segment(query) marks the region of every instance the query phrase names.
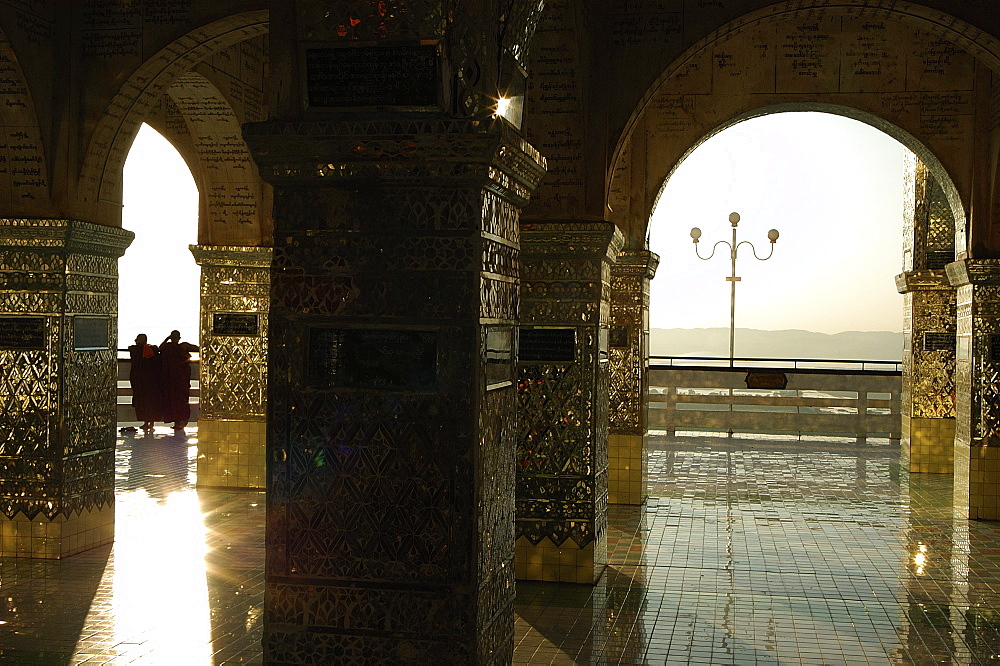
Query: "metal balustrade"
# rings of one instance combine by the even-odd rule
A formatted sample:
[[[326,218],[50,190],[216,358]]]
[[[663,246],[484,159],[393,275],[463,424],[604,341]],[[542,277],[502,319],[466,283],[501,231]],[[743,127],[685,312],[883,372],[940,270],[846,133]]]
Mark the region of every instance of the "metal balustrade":
[[[738,358],[733,360],[704,357],[652,357],[649,375],[648,420],[650,430],[664,430],[670,433],[689,431],[794,435],[822,435],[854,437],[861,440],[870,437],[900,438],[901,362],[892,361],[757,359]]]

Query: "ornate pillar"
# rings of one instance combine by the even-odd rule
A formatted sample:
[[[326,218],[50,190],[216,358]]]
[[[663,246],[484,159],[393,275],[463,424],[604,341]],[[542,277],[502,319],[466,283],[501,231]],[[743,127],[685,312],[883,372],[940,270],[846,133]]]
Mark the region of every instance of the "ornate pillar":
[[[0,220],[0,412],[3,416],[0,438],[0,557],[62,558],[112,541],[114,525],[114,471],[117,362],[116,358],[118,285],[117,261],[134,236],[129,231],[75,221],[52,219]]]
[[[955,293],[943,271],[904,272],[896,278],[897,290],[904,295],[904,334],[901,409],[902,424],[901,433],[902,459],[911,472],[934,473],[952,473],[955,429]]]
[[[543,159],[502,119],[388,121],[272,122],[246,125],[244,132],[265,180],[275,185],[275,239],[270,312],[268,377],[268,513],[264,661],[280,663],[508,663],[513,653],[515,388],[513,382],[513,336],[518,304],[518,213],[543,173]]]
[[[945,193],[925,164],[910,153],[905,168],[904,218],[907,222],[903,252],[903,273],[896,277],[897,290],[904,295],[904,331],[901,409],[901,457],[911,472],[952,473],[953,468],[955,421],[955,293],[943,269],[955,256],[955,229],[954,218]]]
[[[648,373],[649,357],[649,287],[659,262],[659,256],[648,251],[622,251],[611,269],[611,324],[609,334],[610,379],[609,486],[609,504],[642,504],[647,497],[646,481],[647,477],[646,458]]]
[[[521,325],[519,333],[517,372],[518,390],[517,485],[517,578],[593,584],[603,572],[607,558],[606,534],[608,479],[608,324],[610,316],[610,270],[624,239],[612,222],[561,223],[530,222],[521,226]]]
[[[1000,519],[1000,259],[967,259],[948,264],[947,273],[950,282],[957,290],[956,406],[957,410],[954,446],[954,504],[956,512],[962,512],[967,505],[969,519]]]
[[[206,487],[265,488],[265,418],[267,373],[267,340],[270,278],[271,248],[192,245],[190,249],[201,268],[200,393],[198,438],[197,485]]]

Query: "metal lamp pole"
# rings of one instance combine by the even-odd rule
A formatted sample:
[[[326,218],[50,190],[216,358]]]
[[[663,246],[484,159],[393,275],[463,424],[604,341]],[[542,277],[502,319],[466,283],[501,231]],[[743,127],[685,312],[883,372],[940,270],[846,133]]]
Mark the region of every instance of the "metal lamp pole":
[[[696,255],[699,259],[708,260],[714,256],[716,250],[719,245],[726,245],[730,248],[731,268],[731,275],[725,279],[731,283],[730,334],[730,366],[734,366],[735,316],[735,305],[736,283],[742,279],[736,276],[736,261],[739,247],[745,244],[750,246],[755,258],[761,261],[769,260],[773,254],[774,246],[779,236],[779,232],[775,229],[769,230],[767,235],[771,245],[771,250],[767,257],[762,258],[757,255],[753,244],[748,241],[737,242],[736,238],[737,228],[740,218],[739,213],[733,212],[729,217],[732,229],[732,241],[718,241],[713,247],[712,253],[707,257],[701,257],[697,245],[702,234],[701,230],[696,227],[691,229],[690,235],[695,245]]]

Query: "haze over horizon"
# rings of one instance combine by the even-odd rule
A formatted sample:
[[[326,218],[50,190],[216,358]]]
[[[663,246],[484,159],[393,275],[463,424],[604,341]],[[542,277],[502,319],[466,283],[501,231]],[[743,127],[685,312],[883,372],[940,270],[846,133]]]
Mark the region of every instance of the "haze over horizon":
[[[665,185],[650,224],[649,248],[660,255],[660,266],[651,285],[651,326],[658,328],[728,328],[730,311],[730,262],[728,246],[720,246],[711,261],[698,260],[689,232],[695,225],[703,231],[698,251],[708,257],[714,243],[731,239],[730,212],[740,213],[737,242],[751,241],[761,257],[771,251],[766,232],[773,227],[781,232],[771,259],[757,262],[746,244],[740,248],[737,265],[736,326],[764,330],[799,329],[820,332],[902,330],[903,299],[895,289],[894,276],[901,272],[904,158],[908,150],[890,136],[858,121],[830,114],[797,112],[767,115],[741,122],[709,138],[680,164]]]

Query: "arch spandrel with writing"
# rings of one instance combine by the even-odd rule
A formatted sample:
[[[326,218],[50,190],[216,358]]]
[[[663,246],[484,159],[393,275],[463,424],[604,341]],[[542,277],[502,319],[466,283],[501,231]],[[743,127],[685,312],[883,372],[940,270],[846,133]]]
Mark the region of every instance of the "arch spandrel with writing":
[[[830,10],[786,16],[784,21],[769,21],[727,32],[723,38],[707,41],[678,61],[650,95],[632,123],[630,137],[620,145],[610,173],[608,196],[609,213],[635,243],[645,237],[645,227],[660,188],[685,154],[714,133],[739,120],[777,110],[812,110],[839,113],[870,123],[896,137],[932,165],[938,165],[955,185],[955,210],[967,209],[972,195],[977,137],[976,106],[985,65],[951,40],[898,18],[849,15]]]

